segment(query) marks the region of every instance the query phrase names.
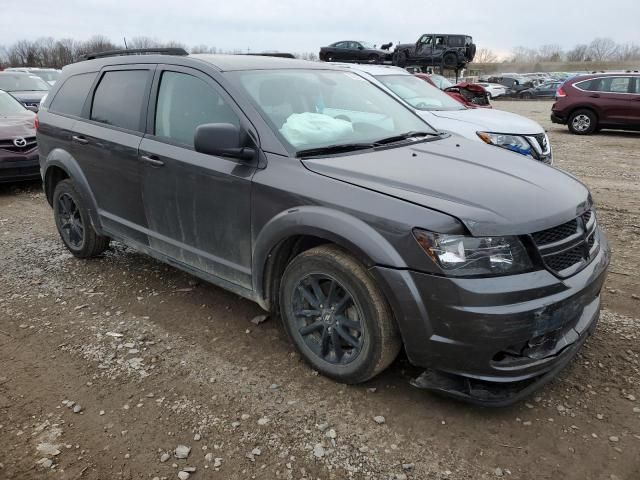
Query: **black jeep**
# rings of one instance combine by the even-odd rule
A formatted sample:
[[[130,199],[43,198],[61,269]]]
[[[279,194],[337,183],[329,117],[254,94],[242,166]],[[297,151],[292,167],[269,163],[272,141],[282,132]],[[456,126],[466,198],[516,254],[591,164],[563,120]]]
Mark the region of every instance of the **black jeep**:
[[[438,66],[449,69],[458,69],[473,61],[476,51],[476,47],[471,36],[466,35],[436,34],[423,34],[415,44],[398,44],[393,55],[393,64],[401,67],[405,67],[409,65],[426,66]]]

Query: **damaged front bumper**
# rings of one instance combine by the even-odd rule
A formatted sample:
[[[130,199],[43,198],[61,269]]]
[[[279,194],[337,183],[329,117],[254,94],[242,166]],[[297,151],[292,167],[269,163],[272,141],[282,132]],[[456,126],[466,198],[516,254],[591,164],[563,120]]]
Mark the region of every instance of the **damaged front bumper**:
[[[483,405],[504,406],[518,401],[546,383],[571,361],[596,326],[600,309],[600,295],[609,262],[609,249],[602,235],[600,251],[587,267],[569,278],[561,279],[545,270],[505,277],[465,279],[445,277],[409,271],[400,271],[378,267],[375,271],[382,276],[403,336],[406,351],[411,363],[428,370],[412,384]]]

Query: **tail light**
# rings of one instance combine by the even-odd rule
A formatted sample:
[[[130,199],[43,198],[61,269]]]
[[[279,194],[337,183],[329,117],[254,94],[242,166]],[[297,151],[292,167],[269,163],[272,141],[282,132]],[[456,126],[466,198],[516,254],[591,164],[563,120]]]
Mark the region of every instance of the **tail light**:
[[[561,87],[557,90],[556,95],[557,98],[563,97],[565,97],[567,96],[565,91],[564,91],[563,87]]]
[[[38,128],[39,130],[40,125],[38,116],[36,114],[34,121],[34,126],[37,132]]]

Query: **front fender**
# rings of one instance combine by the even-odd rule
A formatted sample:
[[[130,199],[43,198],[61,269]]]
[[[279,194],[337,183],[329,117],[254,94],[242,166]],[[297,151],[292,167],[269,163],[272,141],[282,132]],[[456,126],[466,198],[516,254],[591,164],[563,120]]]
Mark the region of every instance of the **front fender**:
[[[102,227],[97,210],[97,204],[88,182],[77,161],[69,152],[59,148],[54,148],[49,153],[42,163],[41,167],[46,197],[50,204],[52,204],[53,191],[55,187],[51,181],[52,172],[56,168],[63,170],[68,178],[72,180],[74,185],[81,195],[83,203],[86,208],[90,218],[92,225],[96,231],[101,232]]]
[[[343,247],[349,251],[370,267],[376,265],[402,269],[408,267],[401,256],[391,244],[371,226],[356,217],[344,212],[324,207],[312,206],[307,206],[288,209],[273,217],[261,230],[254,243],[253,256],[253,277],[254,289],[260,298],[264,298],[265,291],[264,278],[269,256],[280,243],[289,238],[300,235],[309,235],[325,239]]]

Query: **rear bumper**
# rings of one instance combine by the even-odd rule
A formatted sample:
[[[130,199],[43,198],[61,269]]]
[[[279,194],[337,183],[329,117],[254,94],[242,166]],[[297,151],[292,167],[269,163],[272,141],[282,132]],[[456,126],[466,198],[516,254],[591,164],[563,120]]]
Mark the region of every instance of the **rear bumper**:
[[[406,351],[411,363],[457,379],[464,379],[464,384],[499,384],[510,392],[503,404],[512,403],[537,388],[552,377],[571,360],[597,323],[600,307],[600,294],[609,262],[609,253],[606,241],[601,234],[601,250],[588,266],[574,276],[562,280],[545,270],[506,277],[475,279],[461,279],[376,267],[377,273],[382,276],[402,333]],[[473,396],[458,389],[447,393],[472,400]],[[491,393],[490,398],[501,396]],[[492,390],[485,385],[481,389]]]
[[[7,155],[3,154],[0,155],[0,183],[24,181],[40,179],[40,169],[38,153],[37,149],[26,154]]]

